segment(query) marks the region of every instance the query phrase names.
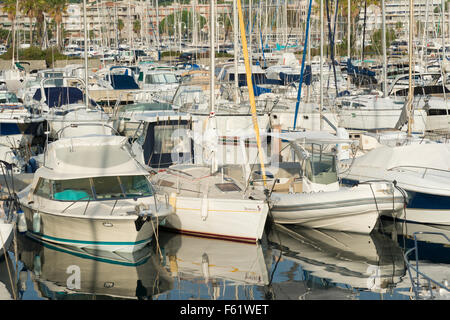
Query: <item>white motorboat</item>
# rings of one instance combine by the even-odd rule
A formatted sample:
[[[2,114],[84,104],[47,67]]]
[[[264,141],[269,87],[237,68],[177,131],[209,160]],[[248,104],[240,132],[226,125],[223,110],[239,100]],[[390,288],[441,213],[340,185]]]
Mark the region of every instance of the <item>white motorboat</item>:
[[[312,228],[319,228],[362,233],[370,233],[375,226],[381,214],[396,215],[399,210],[403,208],[404,199],[401,193],[388,182],[362,184],[351,188],[340,186],[337,173],[337,156],[335,152],[325,147],[349,141],[348,139],[342,139],[325,132],[288,132],[279,134],[274,132],[272,136],[289,142],[290,154],[285,155],[286,159],[272,165],[267,169],[275,180],[273,190],[271,194],[271,212],[275,223],[284,224],[297,224]]]
[[[216,171],[211,173],[211,167],[199,165],[174,165],[152,177],[152,181],[160,193],[169,198],[169,202],[174,209],[175,213],[167,218],[164,227],[186,234],[246,242],[256,242],[262,238],[268,210],[263,193],[256,194],[249,192],[245,192],[245,188],[236,181]]]
[[[89,99],[87,104],[85,100],[85,94],[78,88],[74,86],[58,87],[44,87],[45,79],[41,81],[41,88],[34,93],[33,100],[34,102],[28,106],[42,114],[48,125],[49,137],[53,139],[57,139],[57,132],[63,128],[69,125],[101,123],[111,126],[113,123],[108,114],[101,109],[93,100]],[[85,134],[92,133],[85,130]],[[72,78],[80,81],[80,79]],[[109,134],[113,134],[112,130]],[[89,127],[85,127],[87,130]]]
[[[341,169],[340,176],[343,183],[347,185],[353,185],[367,181],[395,181],[396,185],[406,192],[407,200],[406,209],[401,211],[399,218],[412,222],[443,225],[450,225],[450,162],[450,148],[448,144],[437,143],[415,144],[391,147],[383,146],[376,148],[357,158],[341,161]]]
[[[173,211],[167,203],[161,203],[156,200],[147,172],[135,158],[143,155],[133,152],[125,137],[105,135],[72,136],[49,143],[45,151],[43,165],[35,173],[31,184],[18,193],[19,202],[24,212],[27,226],[27,234],[39,240],[90,249],[120,252],[130,252],[138,250],[150,242],[158,225]]]

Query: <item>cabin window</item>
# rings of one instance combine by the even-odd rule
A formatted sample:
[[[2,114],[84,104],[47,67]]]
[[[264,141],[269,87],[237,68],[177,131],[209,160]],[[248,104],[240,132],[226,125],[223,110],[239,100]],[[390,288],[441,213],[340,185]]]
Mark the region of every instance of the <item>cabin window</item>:
[[[45,198],[50,198],[51,192],[51,186],[50,181],[46,179],[40,178],[37,186],[35,190],[35,195]]]
[[[174,152],[179,153],[190,153],[190,141],[186,134],[188,129],[186,125],[163,125],[159,126],[155,126],[154,135],[155,142],[154,143],[154,154],[165,154]]]
[[[35,194],[48,198],[52,194],[50,186],[53,185],[53,199],[61,201],[74,201],[105,200],[144,197],[151,196],[153,193],[151,186],[146,177],[142,175],[137,176],[114,176],[64,180],[58,180],[52,181],[41,179],[38,184]]]
[[[150,184],[145,176],[120,176],[119,179],[124,192],[126,197],[147,196],[151,196],[153,193]]]
[[[84,179],[57,180],[53,181],[53,198],[56,200],[68,201],[89,200],[93,199],[92,190],[90,183],[90,179]]]
[[[93,179],[93,183],[95,191],[96,199],[100,200],[105,199],[110,199],[123,198],[124,196],[123,192],[119,183],[118,177],[98,177]]]

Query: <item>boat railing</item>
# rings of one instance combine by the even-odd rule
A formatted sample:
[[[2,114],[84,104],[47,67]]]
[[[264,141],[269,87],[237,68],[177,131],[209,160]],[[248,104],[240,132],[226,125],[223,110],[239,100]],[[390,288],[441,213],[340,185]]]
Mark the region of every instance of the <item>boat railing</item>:
[[[419,169],[423,170],[422,178],[425,178],[426,174],[430,173],[431,172],[440,172],[450,174],[450,170],[441,169],[435,168],[426,167],[416,166],[397,166],[389,169],[388,171],[391,171],[400,169],[404,170],[408,170],[412,172],[417,172],[419,171],[413,169]]]
[[[107,124],[101,123],[77,123],[75,124],[71,124],[66,126],[62,128],[57,131],[56,135],[58,138],[59,139],[62,137],[63,131],[69,128],[77,128],[83,126],[95,126],[107,128],[111,129],[111,132],[118,136],[120,136],[120,133],[113,127]]]
[[[435,297],[435,292],[433,292],[433,284],[436,288],[440,288],[450,294],[450,289],[448,286],[433,279],[419,270],[419,259],[418,250],[417,235],[422,234],[431,234],[440,236],[446,239],[450,245],[450,238],[444,234],[439,232],[433,232],[419,231],[413,233],[414,241],[414,247],[406,251],[404,255],[404,260],[407,267],[408,272],[411,282],[412,288],[414,292],[416,299],[420,299],[420,293],[424,291],[420,289],[429,290],[431,300]],[[411,263],[408,257],[414,252],[415,254],[415,263]],[[421,285],[421,276],[427,285]],[[415,272],[415,275],[412,273]]]

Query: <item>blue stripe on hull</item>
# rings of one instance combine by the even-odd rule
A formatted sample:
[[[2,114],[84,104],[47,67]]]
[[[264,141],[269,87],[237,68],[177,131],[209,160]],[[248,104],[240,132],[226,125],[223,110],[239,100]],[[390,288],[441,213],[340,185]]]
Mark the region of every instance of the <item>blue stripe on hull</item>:
[[[103,241],[89,241],[69,239],[59,238],[46,235],[29,231],[28,232],[34,237],[53,242],[60,242],[70,244],[78,245],[83,244],[88,245],[107,246],[112,245],[110,246],[121,245],[131,245],[129,246],[135,245],[144,244],[142,243],[150,242],[152,238],[150,238],[138,241],[132,242],[117,242],[113,241],[109,242]]]

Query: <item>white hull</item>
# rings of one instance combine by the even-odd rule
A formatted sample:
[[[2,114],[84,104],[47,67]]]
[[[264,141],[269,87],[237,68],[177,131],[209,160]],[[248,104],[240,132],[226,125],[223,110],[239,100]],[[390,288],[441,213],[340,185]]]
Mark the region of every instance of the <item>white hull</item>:
[[[338,111],[339,121],[339,126],[344,128],[360,130],[381,129],[393,129],[395,126],[400,116],[402,109],[370,109],[362,110],[356,109],[350,110],[342,109]],[[415,110],[412,128],[412,132],[422,133],[425,132],[427,121],[427,113],[423,110]]]
[[[8,223],[4,223],[1,219],[0,221],[0,259],[4,254],[5,250],[7,250],[9,246],[10,245],[14,235],[13,224]]]
[[[138,232],[135,225],[136,215],[130,216],[100,216],[96,217],[76,216],[65,214],[55,214],[39,211],[39,221],[35,218],[33,222],[33,216],[36,211],[23,206],[25,216],[27,224],[27,234],[36,239],[53,243],[72,246],[87,250],[91,249],[118,252],[134,252],[146,246],[152,239],[154,232],[151,222],[145,222]],[[155,230],[158,223],[154,222]]]
[[[413,221],[417,223],[430,224],[441,225],[446,226],[450,226],[450,209],[426,209],[406,208],[406,210],[402,211],[398,218],[404,220],[409,221]]]
[[[272,193],[273,206],[271,211],[275,222],[282,224],[296,224],[311,228],[317,228],[360,233],[370,233],[375,226],[380,215],[385,214],[392,216],[393,214],[397,215],[400,210],[403,206],[403,199],[399,193],[392,194],[382,190],[380,190],[373,186],[373,194],[369,185],[363,185],[350,189],[346,189],[338,191],[292,194]]]
[[[167,217],[164,227],[188,234],[216,238],[247,242],[255,242],[261,239],[268,211],[268,207],[263,201],[251,200],[223,199],[212,198],[208,199],[189,197],[176,197],[176,205],[171,198],[171,204],[175,209],[175,213]]]

